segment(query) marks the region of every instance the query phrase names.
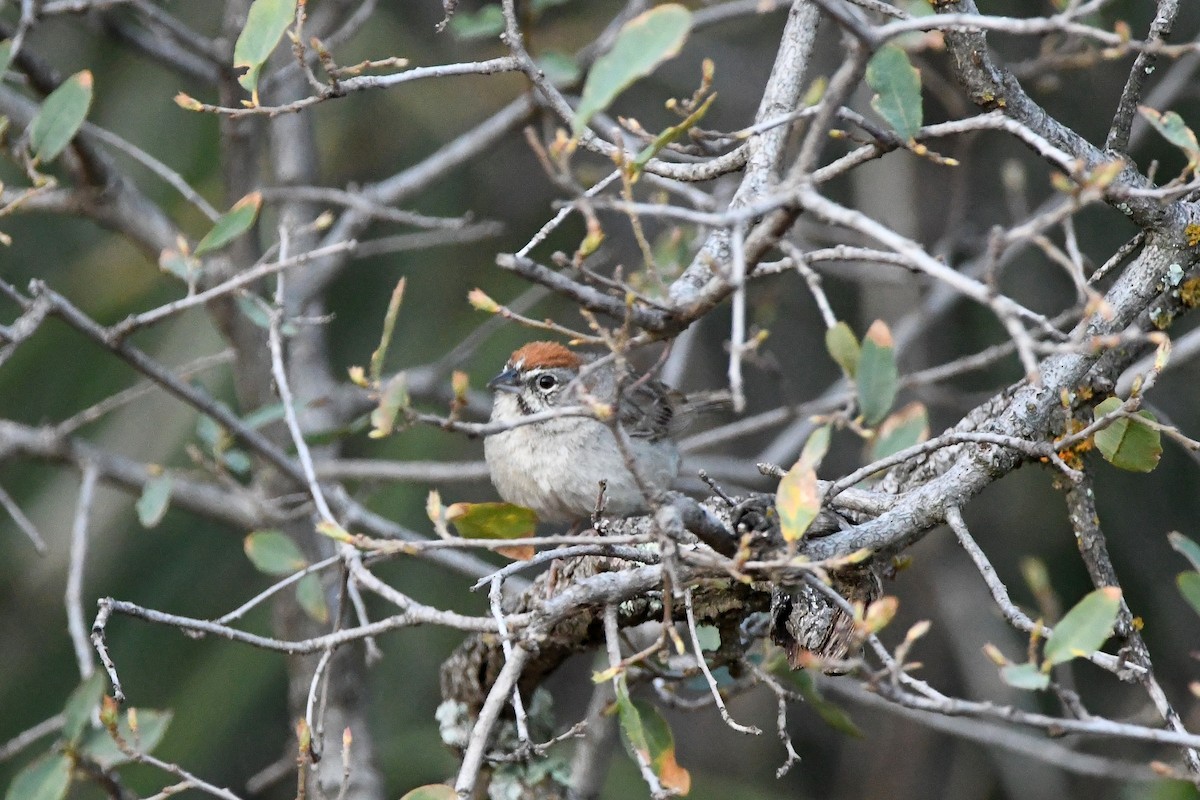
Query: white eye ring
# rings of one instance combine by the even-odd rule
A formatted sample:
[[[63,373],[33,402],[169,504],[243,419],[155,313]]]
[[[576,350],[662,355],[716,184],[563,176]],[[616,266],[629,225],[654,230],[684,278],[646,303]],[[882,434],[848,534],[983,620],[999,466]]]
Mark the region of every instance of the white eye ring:
[[[552,389],[557,385],[558,381],[556,377],[550,374],[542,374],[536,378],[536,386],[543,391],[548,391]]]

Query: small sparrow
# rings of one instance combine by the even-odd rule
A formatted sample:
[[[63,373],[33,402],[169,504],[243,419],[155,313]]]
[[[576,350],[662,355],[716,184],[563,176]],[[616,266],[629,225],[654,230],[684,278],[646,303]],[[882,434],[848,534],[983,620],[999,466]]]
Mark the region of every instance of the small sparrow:
[[[543,522],[564,522],[585,519],[596,509],[602,480],[605,484],[604,513],[610,516],[629,516],[648,511],[647,492],[655,496],[669,488],[679,470],[680,456],[670,430],[684,397],[655,380],[630,374],[621,375],[611,362],[588,369],[588,359],[557,343],[541,341],[527,344],[514,352],[501,372],[487,385],[494,393],[492,422],[518,422],[527,416],[557,408],[602,403],[613,406],[628,437],[630,455],[646,491],[630,471],[612,430],[606,422],[587,416],[563,416],[518,426],[485,438],[485,456],[493,483],[503,500],[532,509]]]

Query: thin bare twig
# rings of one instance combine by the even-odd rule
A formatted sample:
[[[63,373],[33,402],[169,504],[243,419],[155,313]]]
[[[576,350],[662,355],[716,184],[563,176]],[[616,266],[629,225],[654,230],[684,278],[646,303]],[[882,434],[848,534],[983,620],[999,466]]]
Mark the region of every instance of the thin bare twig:
[[[0,507],[4,508],[14,522],[30,540],[39,555],[45,555],[48,550],[47,544],[36,527],[23,512],[19,504],[0,486]]]
[[[715,703],[723,719],[729,727],[741,733],[756,735],[761,735],[762,731],[758,727],[742,725],[733,720],[726,706],[720,690],[706,662],[698,635],[693,604],[692,592],[689,588],[684,591],[685,610],[688,628],[695,659],[708,684]]]
[[[68,629],[75,653],[81,678],[85,680],[91,676],[95,669],[93,650],[89,645],[82,603],[82,585],[87,551],[88,527],[99,471],[94,465],[88,464],[84,466],[72,531],[69,567],[64,600],[68,619]]]

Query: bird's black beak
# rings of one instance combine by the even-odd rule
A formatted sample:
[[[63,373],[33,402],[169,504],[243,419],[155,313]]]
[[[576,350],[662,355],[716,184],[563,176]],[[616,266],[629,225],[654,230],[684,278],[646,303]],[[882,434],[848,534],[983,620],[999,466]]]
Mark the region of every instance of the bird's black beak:
[[[500,392],[505,392],[517,394],[521,391],[519,371],[513,368],[507,368],[493,378],[486,386],[490,390]]]

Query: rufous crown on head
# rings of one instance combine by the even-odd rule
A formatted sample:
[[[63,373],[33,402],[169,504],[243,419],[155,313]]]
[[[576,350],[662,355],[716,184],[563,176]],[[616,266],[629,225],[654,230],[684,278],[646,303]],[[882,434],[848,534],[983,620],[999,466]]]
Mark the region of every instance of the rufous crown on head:
[[[535,341],[527,344],[513,352],[508,363],[510,367],[519,370],[565,368],[576,369],[581,366],[582,360],[578,355],[560,343],[547,341]]]

